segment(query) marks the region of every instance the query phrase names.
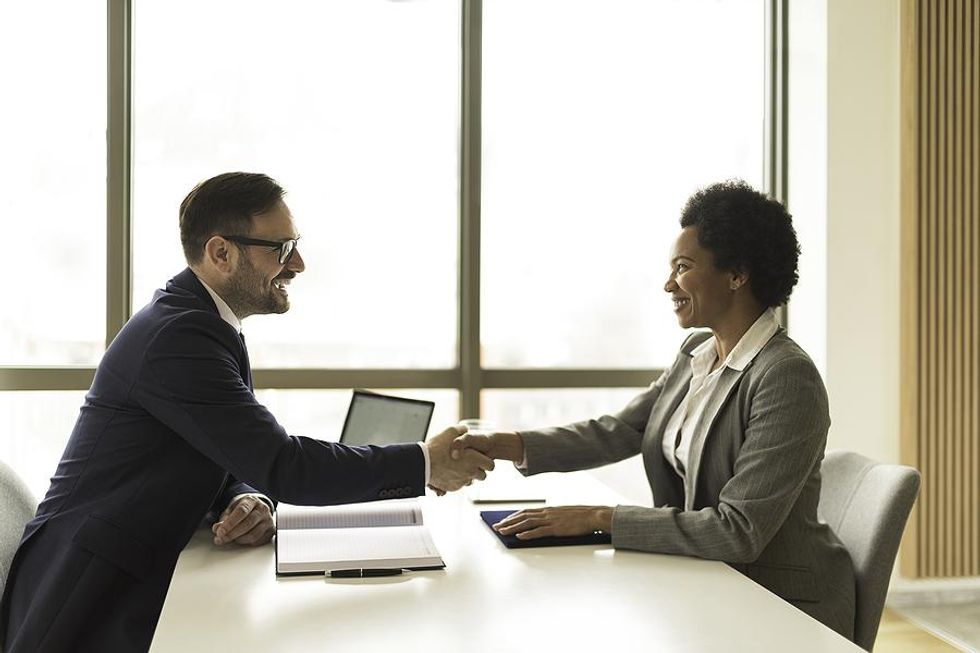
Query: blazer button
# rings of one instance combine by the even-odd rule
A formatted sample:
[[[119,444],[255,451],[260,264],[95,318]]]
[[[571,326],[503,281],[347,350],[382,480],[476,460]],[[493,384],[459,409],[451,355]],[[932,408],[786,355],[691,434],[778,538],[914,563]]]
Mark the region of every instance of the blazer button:
[[[382,499],[386,499],[390,497],[390,493],[389,490],[381,490],[379,493],[379,497]]]

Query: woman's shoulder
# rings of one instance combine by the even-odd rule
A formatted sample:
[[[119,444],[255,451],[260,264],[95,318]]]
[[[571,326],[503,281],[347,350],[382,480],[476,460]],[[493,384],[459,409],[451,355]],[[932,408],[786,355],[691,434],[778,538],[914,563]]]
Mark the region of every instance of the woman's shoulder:
[[[753,376],[762,377],[773,371],[780,375],[787,374],[795,376],[800,374],[820,378],[820,374],[812,360],[805,350],[788,335],[785,330],[780,329],[761,350],[752,363],[747,372]]]

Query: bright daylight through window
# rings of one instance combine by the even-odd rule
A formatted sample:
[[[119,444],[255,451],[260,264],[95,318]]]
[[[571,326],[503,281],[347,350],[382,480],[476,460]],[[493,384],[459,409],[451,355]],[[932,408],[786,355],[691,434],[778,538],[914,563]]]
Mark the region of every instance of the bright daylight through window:
[[[260,398],[294,433],[336,440],[356,374],[375,380],[376,390],[436,400],[435,429],[475,412],[503,427],[541,426],[617,410],[671,360],[682,338],[663,289],[669,248],[684,201],[698,187],[736,176],[762,189],[767,122],[767,27],[764,0],[419,0],[132,2],[132,16],[107,29],[105,1],[0,2],[0,210],[10,241],[0,266],[17,287],[0,323],[1,406],[6,427],[0,458],[19,469],[39,493],[47,484],[113,327],[106,314],[120,299],[107,288],[130,288],[133,311],[185,266],[177,229],[178,203],[197,182],[226,170],[267,172],[285,187],[307,269],[290,287],[292,309],[283,315],[249,317],[244,324]],[[123,52],[129,38],[132,52],[131,83],[132,131],[107,120],[107,101],[109,53]],[[460,269],[478,254],[480,263],[478,335],[478,370],[459,336],[474,295],[460,281]],[[129,163],[132,208],[107,216],[106,179],[124,188],[109,161]],[[476,186],[481,247],[462,241],[461,196]],[[128,270],[123,253],[106,250],[107,235],[132,229],[132,278],[107,280],[107,270]],[[466,103],[467,53],[482,59],[476,121]],[[466,179],[463,144],[475,136],[480,144],[480,176]],[[472,6],[483,6],[468,30],[462,27]],[[546,385],[531,378],[540,371],[553,373]],[[602,373],[584,382],[569,371]]]

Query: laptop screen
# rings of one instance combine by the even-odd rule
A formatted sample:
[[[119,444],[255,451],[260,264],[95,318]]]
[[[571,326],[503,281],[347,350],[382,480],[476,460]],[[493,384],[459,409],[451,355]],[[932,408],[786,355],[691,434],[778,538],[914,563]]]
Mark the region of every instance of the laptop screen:
[[[424,440],[427,432],[434,408],[434,402],[383,395],[362,390],[354,390],[350,406],[341,436],[340,443],[350,445],[410,443]]]

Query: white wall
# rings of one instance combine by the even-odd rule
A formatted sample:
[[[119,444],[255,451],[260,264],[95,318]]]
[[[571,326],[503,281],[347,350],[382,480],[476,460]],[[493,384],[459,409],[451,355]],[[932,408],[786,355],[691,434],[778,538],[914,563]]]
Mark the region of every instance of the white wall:
[[[900,101],[899,0],[827,0],[827,364],[826,375],[833,420],[828,446],[852,449],[884,462],[898,462],[899,435],[899,255],[900,233],[899,198],[899,120]]]
[[[794,0],[789,6],[789,62],[790,79],[788,86],[788,204],[801,246],[799,266],[799,282],[793,293],[789,308],[789,329],[792,336],[811,357],[825,379],[827,371],[827,118],[827,0]]]
[[[899,396],[898,374],[899,344],[899,0],[793,0],[789,15],[789,206],[801,241],[800,281],[788,311],[791,334],[811,356],[827,382],[833,422],[828,447],[853,449],[881,461],[898,462]]]

